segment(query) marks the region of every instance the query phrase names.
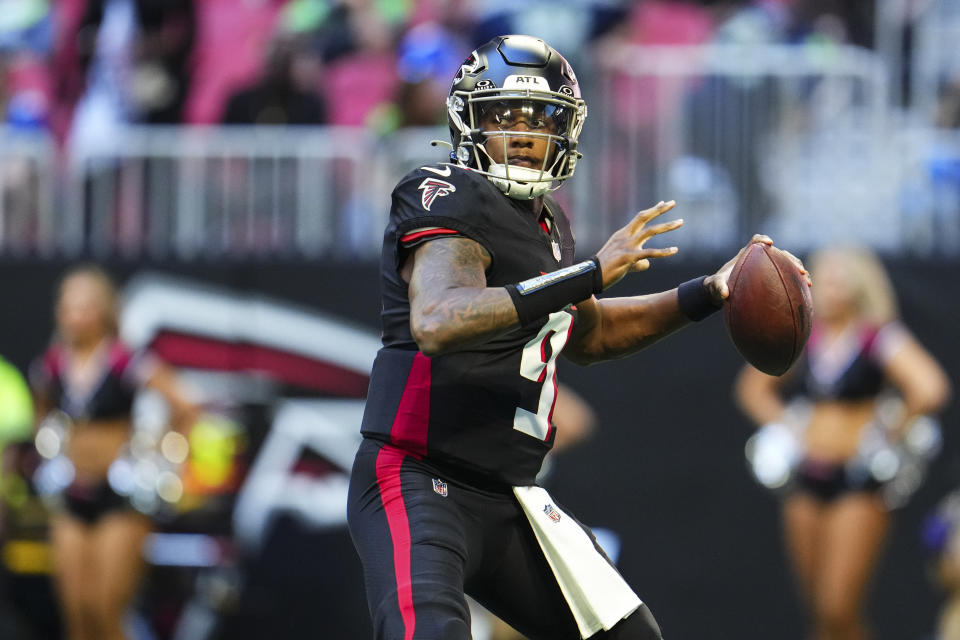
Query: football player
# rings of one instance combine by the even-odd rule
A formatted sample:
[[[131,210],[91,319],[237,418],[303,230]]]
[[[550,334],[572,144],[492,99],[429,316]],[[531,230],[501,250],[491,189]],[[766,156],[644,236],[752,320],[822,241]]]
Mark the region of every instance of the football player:
[[[674,255],[678,248],[646,248],[647,240],[682,226],[682,220],[656,223],[658,217],[675,207],[671,200],[644,210],[610,238],[594,257],[574,263],[574,241],[567,217],[550,192],[573,175],[580,157],[576,144],[588,111],[572,68],[560,54],[537,37],[499,36],[475,50],[458,70],[446,103],[452,146],[450,162],[422,167],[402,178],[393,192],[390,219],[384,237],[381,278],[383,345],[374,364],[362,428],[364,439],[354,463],[348,505],[349,527],[361,560],[376,639],[470,639],[470,622],[465,591],[530,639],[614,638],[653,639],[662,637],[654,618],[612,566],[590,533],[535,484],[535,477],[556,436],[551,417],[557,392],[555,369],[559,353],[580,364],[626,356],[719,309],[728,294],[726,281],[734,263],[666,292],[630,298],[594,298],[631,272],[647,270],[650,260]]]

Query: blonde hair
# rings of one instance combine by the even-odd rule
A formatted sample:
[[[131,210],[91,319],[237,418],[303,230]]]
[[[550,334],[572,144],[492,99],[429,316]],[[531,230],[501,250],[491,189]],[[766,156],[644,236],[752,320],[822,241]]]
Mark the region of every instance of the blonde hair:
[[[826,261],[834,261],[840,264],[843,275],[850,290],[857,315],[877,325],[883,325],[898,318],[899,313],[896,295],[886,270],[876,254],[864,247],[832,247],[817,251],[810,258],[810,268],[813,273]]]
[[[56,306],[60,304],[67,282],[76,277],[83,277],[88,278],[95,282],[100,289],[104,297],[103,319],[107,333],[112,336],[116,336],[119,331],[119,313],[118,290],[112,278],[105,269],[95,263],[85,263],[70,268],[62,277],[57,288]]]

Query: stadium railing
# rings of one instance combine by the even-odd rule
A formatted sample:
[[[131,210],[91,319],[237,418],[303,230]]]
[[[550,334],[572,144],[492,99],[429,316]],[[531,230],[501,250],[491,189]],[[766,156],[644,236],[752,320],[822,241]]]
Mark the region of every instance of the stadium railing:
[[[597,73],[584,80],[590,111],[580,149],[586,154],[574,180],[556,194],[569,209],[582,250],[594,250],[637,210],[663,199],[676,199],[686,227],[667,240],[698,254],[725,254],[756,232],[770,233],[778,243],[800,253],[837,239],[856,240],[888,253],[960,253],[951,230],[958,217],[956,164],[960,154],[958,135],[922,125],[908,127],[889,104],[888,75],[880,58],[872,51],[842,46],[766,46],[624,47],[592,61]],[[445,159],[447,151],[429,146],[432,139],[447,139],[445,127],[401,130],[382,137],[359,127],[135,127],[123,127],[91,146],[72,145],[58,154],[48,137],[0,130],[0,243],[3,253],[102,257],[180,259],[269,257],[291,259],[332,256],[371,258],[377,254],[395,180],[417,165]]]
[[[895,15],[904,11],[910,18],[909,73],[904,75],[909,82],[908,93],[914,110],[922,117],[929,119],[935,118],[939,100],[945,89],[952,85],[952,91],[960,90],[960,62],[956,54],[956,44],[960,38],[960,2],[926,2],[909,8],[899,3],[877,3],[887,6],[887,11]],[[904,49],[903,42],[896,42]]]
[[[366,130],[353,128],[191,127],[127,127],[94,148],[72,148],[66,177],[68,213],[64,224],[65,245],[76,251],[89,250],[95,255],[149,256],[188,259],[266,255],[311,257],[348,248],[359,253],[369,252],[375,244],[371,229],[380,225],[373,220],[381,168],[370,162],[377,142]]]
[[[445,132],[432,129],[405,129],[384,138],[360,127],[229,127],[125,127],[117,136],[92,148],[70,148],[63,245],[76,252],[87,250],[97,255],[172,257],[182,258],[267,256],[283,258],[308,258],[323,255],[371,257],[379,251],[393,183],[413,166],[442,159],[444,154],[430,147],[430,140]]]
[[[14,131],[0,126],[0,254],[17,255],[32,253],[49,254],[55,251],[56,222],[54,215],[54,205],[56,158],[55,147],[50,137],[41,131]]]
[[[899,226],[897,230],[902,240],[902,247],[914,254],[956,257],[960,256],[960,130],[949,130],[926,127],[905,127],[897,132],[895,148],[901,153],[896,178],[899,189]]]
[[[900,249],[900,238],[890,231],[896,219],[896,183],[889,180],[900,162],[892,148],[887,78],[882,61],[872,51],[846,46],[720,46],[684,47],[625,47],[597,63],[606,69],[593,93],[598,113],[600,158],[590,166],[605,187],[596,190],[596,209],[609,216],[607,230],[624,221],[638,205],[671,198],[683,204],[684,236],[669,241],[723,254],[756,232],[768,233],[777,240],[801,251],[855,231],[860,240],[879,248]]]

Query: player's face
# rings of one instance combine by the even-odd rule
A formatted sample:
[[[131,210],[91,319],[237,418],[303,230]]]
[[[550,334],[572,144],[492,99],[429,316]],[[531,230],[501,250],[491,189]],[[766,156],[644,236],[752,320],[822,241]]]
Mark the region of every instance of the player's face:
[[[552,111],[552,106],[529,100],[505,100],[493,103],[483,111],[480,120],[480,128],[489,133],[484,146],[494,163],[526,167],[537,170],[549,167],[549,157],[552,144],[547,135],[524,135],[528,133],[541,134],[556,134],[558,129],[556,118],[548,111]]]
[[[87,342],[102,339],[108,331],[108,319],[111,305],[110,296],[105,287],[97,278],[86,274],[77,274],[68,278],[63,284],[56,311],[58,327],[63,338],[68,342]]]

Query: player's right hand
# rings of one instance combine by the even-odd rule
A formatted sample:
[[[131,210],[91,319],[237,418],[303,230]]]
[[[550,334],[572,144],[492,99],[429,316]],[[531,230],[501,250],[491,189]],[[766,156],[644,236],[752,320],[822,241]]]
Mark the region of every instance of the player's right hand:
[[[672,209],[676,203],[672,200],[667,202],[661,202],[654,206],[638,213],[633,220],[612,235],[596,255],[602,269],[603,289],[607,289],[623,278],[628,272],[647,270],[650,266],[650,259],[672,256],[678,252],[677,246],[662,248],[644,248],[644,243],[652,237],[678,228],[683,225],[683,220],[679,219],[652,226],[646,226],[654,219]]]

